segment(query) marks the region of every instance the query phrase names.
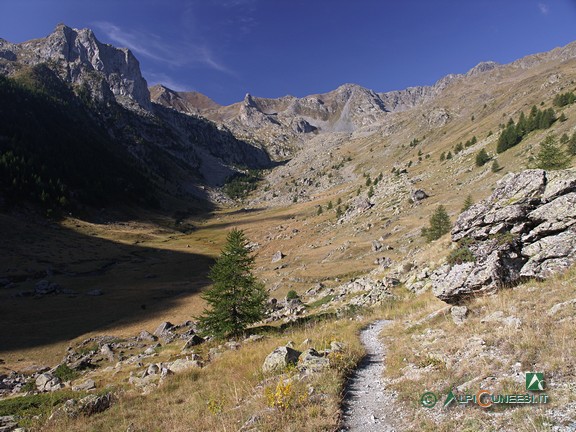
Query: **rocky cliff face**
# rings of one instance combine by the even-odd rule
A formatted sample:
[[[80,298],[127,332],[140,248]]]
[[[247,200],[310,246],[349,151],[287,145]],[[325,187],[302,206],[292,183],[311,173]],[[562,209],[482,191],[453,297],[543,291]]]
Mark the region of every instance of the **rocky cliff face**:
[[[452,241],[458,242],[463,262],[442,266],[432,277],[434,294],[446,302],[455,303],[473,295],[494,291],[502,287],[512,285],[526,278],[544,279],[566,269],[576,261],[576,169],[559,171],[528,170],[517,174],[509,174],[500,181],[493,193],[488,199],[475,205],[460,215],[452,231]]]
[[[95,100],[108,101],[113,98],[120,104],[133,108],[151,109],[150,96],[145,79],[142,77],[138,61],[128,49],[100,43],[90,29],[76,30],[61,24],[56,27],[53,33],[45,38],[14,44],[0,40],[0,72],[9,75],[16,72],[23,66],[31,66],[48,62],[64,81],[88,89]]]
[[[176,92],[161,86],[152,87],[152,98],[154,102],[181,112],[203,116],[226,127],[237,136],[261,143],[267,147],[273,156],[280,159],[293,155],[307,140],[317,134],[332,133],[371,133],[386,122],[388,113],[405,111],[433,101],[454,83],[491,71],[499,66],[493,62],[485,62],[479,64],[464,75],[453,74],[442,78],[432,86],[410,87],[404,90],[378,93],[354,84],[345,84],[328,93],[311,95],[300,98],[289,96],[278,98],[262,98],[247,94],[243,101],[229,106],[220,106],[205,96],[195,92]],[[446,123],[445,119],[433,119],[428,122],[437,126]],[[432,118],[437,113],[431,112]]]
[[[102,132],[101,145],[107,144],[126,163],[154,181],[164,193],[186,199],[192,197],[215,198],[205,186],[220,186],[240,169],[269,167],[270,159],[263,149],[237,138],[225,128],[219,127],[209,120],[167,109],[151,102],[147,84],[141,74],[138,61],[129,50],[100,43],[89,29],[78,30],[59,24],[54,32],[45,38],[14,44],[0,39],[0,74],[10,76],[16,85],[25,82],[27,88],[37,88],[54,97],[45,104],[57,102],[71,106],[87,119],[87,130],[98,130]],[[172,103],[180,99],[183,106],[219,107],[213,102],[199,93],[194,97],[181,98],[161,86],[155,94]],[[32,106],[21,107],[14,100],[8,100],[2,108],[17,113],[24,109],[49,123],[49,109]],[[41,131],[35,129],[25,141],[0,146],[0,151],[11,150],[18,154],[34,139],[40,139]],[[96,146],[85,151],[105,152]],[[52,167],[55,176],[59,177],[59,167]],[[9,128],[6,136],[19,135]],[[92,146],[88,139],[86,146]]]

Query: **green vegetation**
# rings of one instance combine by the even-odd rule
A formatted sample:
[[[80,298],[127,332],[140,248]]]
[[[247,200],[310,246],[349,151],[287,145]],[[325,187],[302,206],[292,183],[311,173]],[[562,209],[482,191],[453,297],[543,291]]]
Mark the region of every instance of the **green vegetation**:
[[[540,110],[534,105],[532,108],[528,117],[522,112],[516,125],[512,119],[510,119],[507,125],[502,131],[497,143],[497,152],[501,153],[512,147],[516,146],[529,133],[538,129],[548,129],[556,120],[555,111],[551,108],[544,110]]]
[[[288,300],[298,299],[300,298],[298,294],[295,290],[291,290],[287,293],[286,298]]]
[[[66,391],[59,391],[51,393],[44,393],[0,400],[0,416],[14,415],[23,419],[29,419],[38,416],[47,416],[59,405],[70,399],[79,398],[79,393],[68,390]],[[24,426],[28,425],[26,421],[21,421],[20,425]]]
[[[236,199],[244,199],[248,194],[256,189],[259,181],[261,180],[261,173],[257,170],[248,170],[247,173],[239,174],[231,178],[225,185],[223,189],[226,194],[231,198]]]
[[[563,107],[567,105],[569,105],[575,102],[576,102],[576,95],[572,92],[568,92],[566,93],[557,94],[553,100],[553,104],[558,107]]]
[[[452,266],[457,264],[461,264],[465,262],[474,262],[475,258],[473,254],[466,244],[462,244],[456,249],[450,252],[447,258],[447,262]]]
[[[308,307],[311,308],[317,308],[332,301],[334,297],[333,295],[326,295],[320,299],[308,304]]]
[[[576,132],[575,132],[570,139],[567,144],[567,151],[569,155],[576,155]]]
[[[422,236],[424,236],[428,242],[438,239],[450,231],[451,227],[451,223],[448,215],[444,206],[443,205],[439,205],[431,216],[429,220],[429,227],[424,227],[421,231]]]
[[[486,164],[491,159],[485,149],[481,149],[477,154],[475,159],[476,167],[480,167]]]
[[[56,369],[54,372],[54,376],[58,377],[61,381],[65,382],[66,381],[71,381],[77,378],[80,374],[76,371],[72,369],[65,364],[60,364]]]
[[[468,195],[465,200],[462,207],[461,212],[463,212],[469,209],[474,203],[471,195]]]
[[[556,138],[552,135],[548,135],[541,144],[539,152],[536,159],[536,167],[542,169],[549,170],[566,169],[570,164],[570,158],[556,143]]]
[[[209,277],[213,281],[213,285],[203,293],[202,297],[208,304],[211,310],[205,310],[198,323],[205,333],[213,335],[218,338],[241,336],[249,325],[262,319],[265,313],[267,294],[263,285],[255,277],[252,273],[254,265],[254,258],[247,247],[247,242],[244,232],[237,229],[232,229],[227,236],[227,242],[222,251],[220,256],[210,271]]]

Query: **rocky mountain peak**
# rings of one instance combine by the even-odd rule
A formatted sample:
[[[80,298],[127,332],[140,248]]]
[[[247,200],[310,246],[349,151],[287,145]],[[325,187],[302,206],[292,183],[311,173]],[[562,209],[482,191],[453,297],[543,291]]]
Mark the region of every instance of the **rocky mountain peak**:
[[[133,55],[128,48],[116,48],[110,45],[101,43],[90,29],[75,29],[59,23],[54,31],[45,38],[32,40],[18,44],[2,44],[0,51],[0,69],[8,73],[17,69],[23,65],[33,66],[41,63],[52,62],[59,76],[67,82],[72,84],[88,86],[93,97],[99,100],[105,101],[111,98],[124,105],[133,108],[141,108],[149,110],[151,106],[149,93],[146,82],[142,76],[138,60]]]

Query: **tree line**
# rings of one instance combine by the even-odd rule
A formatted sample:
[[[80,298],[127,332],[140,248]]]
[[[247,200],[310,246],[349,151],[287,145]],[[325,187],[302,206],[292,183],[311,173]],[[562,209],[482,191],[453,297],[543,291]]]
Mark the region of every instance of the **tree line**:
[[[502,131],[498,140],[496,151],[501,153],[519,144],[526,135],[531,132],[538,129],[547,129],[557,120],[555,111],[551,108],[543,110],[538,109],[534,104],[528,116],[526,116],[522,111],[516,124],[513,119],[510,119],[507,125]]]

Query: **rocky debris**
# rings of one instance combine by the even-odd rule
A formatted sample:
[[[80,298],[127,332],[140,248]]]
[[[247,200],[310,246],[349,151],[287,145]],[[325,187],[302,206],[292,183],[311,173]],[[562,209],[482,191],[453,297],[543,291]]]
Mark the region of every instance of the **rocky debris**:
[[[349,304],[363,307],[367,307],[382,303],[389,300],[393,297],[392,293],[389,291],[389,287],[385,285],[384,281],[374,281],[370,286],[370,290],[360,295],[356,296],[350,300]]]
[[[48,280],[44,279],[39,281],[35,284],[34,291],[35,295],[39,296],[43,296],[51,294],[58,294],[62,292],[62,288],[57,283],[51,282]]]
[[[154,332],[154,336],[159,337],[165,337],[171,334],[172,333],[171,329],[175,326],[172,323],[168,322],[163,322],[158,326]]]
[[[193,336],[186,341],[183,347],[183,350],[187,350],[193,347],[203,343],[205,340],[201,337],[195,334]]]
[[[378,257],[374,262],[374,264],[379,266],[382,269],[384,269],[388,268],[392,266],[393,262],[390,258],[386,257]]]
[[[318,353],[314,348],[310,348],[302,352],[298,360],[298,364],[297,366],[300,371],[309,373],[310,372],[319,372],[329,367],[330,363],[329,358],[324,354]]]
[[[411,198],[414,203],[421,201],[429,197],[429,196],[424,190],[420,189],[417,189],[411,192]]]
[[[558,171],[530,170],[509,174],[499,181],[491,196],[462,213],[456,222],[452,231],[452,241],[460,242],[459,247],[473,257],[472,261],[464,261],[451,266],[447,264],[439,268],[432,276],[434,295],[449,303],[457,303],[472,295],[493,292],[502,287],[517,284],[525,277],[545,279],[568,268],[576,259],[576,169]]]
[[[138,340],[143,341],[150,342],[154,342],[159,339],[158,338],[158,337],[152,334],[145,330],[142,330],[138,337]]]
[[[83,382],[83,383],[72,386],[72,390],[78,392],[83,391],[87,391],[92,390],[96,388],[96,384],[94,380],[90,379],[87,380]]]
[[[166,368],[176,374],[188,371],[188,370],[197,368],[201,368],[203,365],[199,359],[200,356],[194,355],[188,358],[178,359],[172,362],[164,364]]]
[[[71,418],[76,418],[82,416],[90,416],[105,411],[111,406],[113,399],[111,392],[103,395],[89,395],[79,400],[71,399],[68,400],[53,413],[49,418],[52,419],[63,416]]]
[[[284,258],[285,256],[281,251],[277,251],[272,257],[271,262],[274,263],[278,262]]]
[[[373,240],[371,244],[371,248],[372,252],[377,252],[382,250],[383,246],[381,242],[377,240]]]
[[[547,311],[548,316],[554,316],[558,314],[561,311],[571,306],[576,309],[576,298],[574,299],[556,304]]]
[[[465,322],[468,312],[468,308],[465,306],[453,306],[450,310],[452,318],[455,324],[460,325],[461,325]]]
[[[114,352],[110,344],[105,344],[101,346],[100,352],[101,354],[107,357],[107,358],[110,362],[114,361]]]
[[[286,346],[282,346],[277,348],[268,355],[265,360],[262,367],[262,371],[265,373],[270,373],[276,371],[282,371],[290,365],[295,365],[298,361],[301,352],[294,349]]]
[[[511,315],[506,317],[503,311],[496,311],[481,319],[481,323],[496,323],[500,324],[517,329],[521,327],[522,323],[521,319]]]
[[[35,383],[36,388],[40,392],[52,392],[61,389],[63,386],[59,378],[49,373],[42,373],[36,378]]]
[[[276,301],[269,301],[268,306],[268,312],[267,317],[263,322],[271,322],[285,319],[288,320],[295,320],[299,316],[303,315],[306,311],[306,307],[299,298],[278,301],[277,299],[270,299]]]
[[[11,432],[15,431],[18,427],[18,424],[14,415],[10,415],[6,416],[0,416],[0,432]]]

